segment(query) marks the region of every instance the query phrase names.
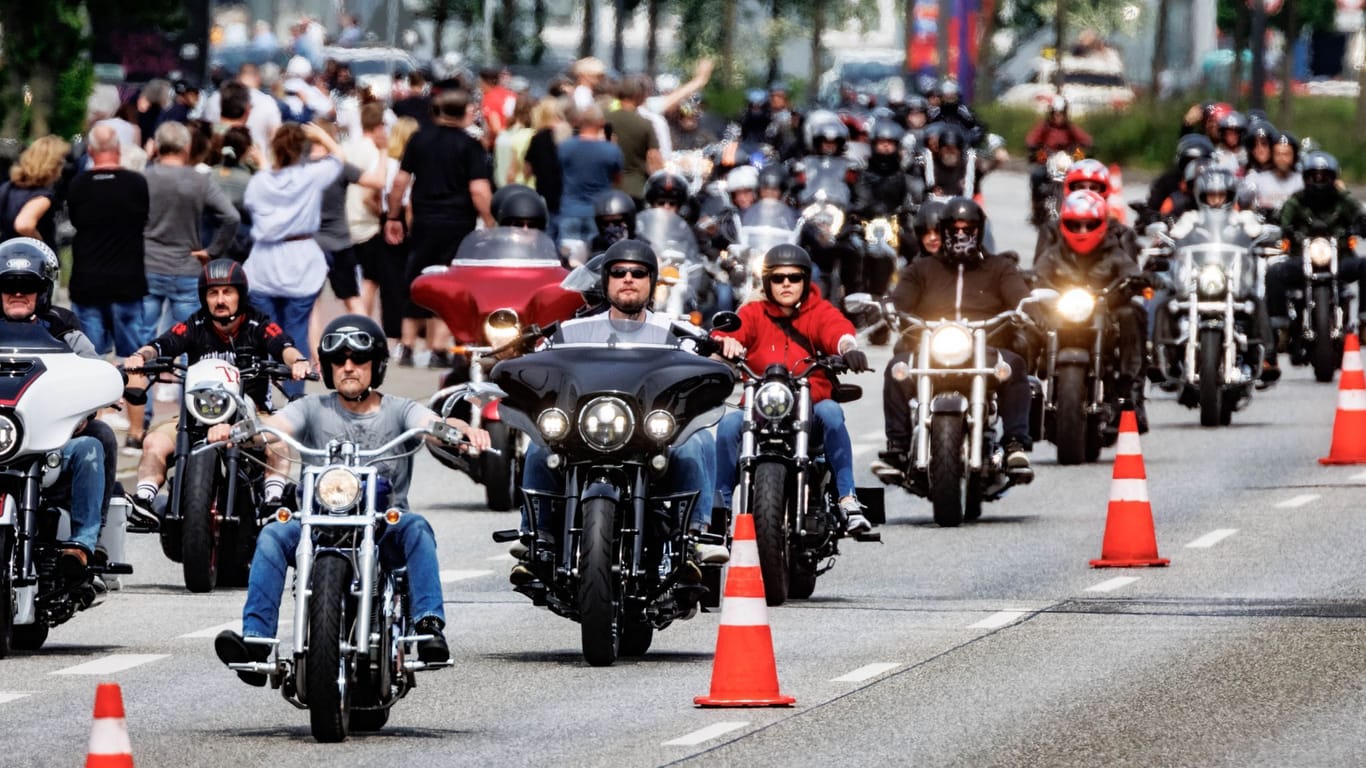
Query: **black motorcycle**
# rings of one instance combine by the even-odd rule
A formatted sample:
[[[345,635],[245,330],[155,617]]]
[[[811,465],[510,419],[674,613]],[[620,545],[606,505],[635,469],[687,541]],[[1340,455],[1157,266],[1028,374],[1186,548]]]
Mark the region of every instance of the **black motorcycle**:
[[[741,437],[736,508],[739,513],[753,515],[766,601],[770,606],[782,605],[787,598],[806,599],[813,593],[818,576],[828,571],[839,554],[838,541],[845,536],[845,519],[839,509],[833,471],[823,456],[822,432],[813,419],[809,377],[818,370],[834,375],[848,370],[841,357],[820,356],[804,360],[810,366],[797,375],[781,364],[770,365],[761,375],[739,361],[736,366],[746,373],[743,431]],[[884,522],[881,487],[857,491],[872,523]],[[836,383],[832,398],[838,403],[850,402],[862,396],[860,386]],[[880,541],[880,534],[871,532],[856,537],[861,541]]]
[[[1349,311],[1355,295],[1352,285],[1339,278],[1339,237],[1318,221],[1307,232],[1297,233],[1303,280],[1286,291],[1290,322],[1288,349],[1293,365],[1311,365],[1317,382],[1331,382],[1342,358],[1345,335],[1353,331],[1353,313]]]
[[[506,393],[500,404],[503,418],[548,451],[547,465],[564,476],[563,493],[545,493],[522,488],[522,498],[533,530],[551,532],[552,539],[527,536],[529,566],[538,580],[515,589],[560,615],[580,623],[584,659],[592,666],[612,665],[620,655],[641,655],[649,649],[654,631],[693,614],[706,594],[716,606],[721,569],[694,564],[688,555],[695,542],[686,524],[697,505],[713,503],[690,492],[665,494],[655,486],[668,468],[673,448],[719,420],[725,400],[732,393],[736,376],[728,365],[674,346],[560,344],[495,365],[488,379]],[[707,354],[716,350],[716,342],[676,326],[676,334]],[[738,317],[722,312],[713,321],[718,329],[738,328]],[[532,327],[524,336],[527,347],[550,332]],[[516,529],[495,532],[494,541],[513,541],[521,535]],[[724,543],[723,534],[704,534],[709,542]],[[726,530],[725,521],[713,521],[718,532]]]

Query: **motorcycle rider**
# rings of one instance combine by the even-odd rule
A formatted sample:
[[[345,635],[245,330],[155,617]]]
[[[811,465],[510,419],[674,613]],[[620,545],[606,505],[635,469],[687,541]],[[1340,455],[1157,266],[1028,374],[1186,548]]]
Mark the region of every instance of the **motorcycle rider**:
[[[945,198],[965,195],[968,171],[970,163],[966,137],[956,125],[948,124],[938,132],[930,163],[926,169],[925,189],[936,196]],[[977,179],[982,178],[980,161],[974,171]],[[930,176],[932,171],[932,184]]]
[[[1255,206],[1258,212],[1273,220],[1279,220],[1277,214],[1286,201],[1294,194],[1304,188],[1303,176],[1298,170],[1299,149],[1297,137],[1287,132],[1278,132],[1271,142],[1271,168],[1248,173],[1247,179],[1257,188]]]
[[[659,272],[658,259],[650,245],[640,240],[623,240],[611,246],[604,254],[602,268],[602,289],[609,305],[608,311],[563,322],[550,342],[550,347],[558,344],[618,344],[677,345],[673,322],[649,310]],[[673,449],[664,481],[675,492],[698,491],[697,501],[687,528],[694,533],[706,533],[711,523],[715,481],[715,442],[709,431],[701,430]],[[559,492],[563,480],[546,464],[547,450],[532,441],[525,454],[522,488],[551,493]],[[724,546],[699,543],[693,553],[697,561],[707,565],[728,562],[729,552]],[[534,580],[536,575],[520,561],[513,568],[509,580],[520,587]],[[537,540],[554,541],[552,520],[538,520]],[[529,550],[520,540],[510,549],[514,557],[523,558]],[[530,533],[530,521],[523,505],[521,531]]]
[[[1245,179],[1250,177],[1259,172],[1268,171],[1274,168],[1273,148],[1279,133],[1271,123],[1265,120],[1252,120],[1249,125],[1244,140],[1244,147],[1247,157],[1243,175]]]
[[[1074,192],[1088,190],[1097,194],[1107,202],[1106,210],[1109,218],[1106,231],[1117,240],[1125,253],[1137,264],[1139,257],[1139,247],[1136,231],[1116,219],[1116,213],[1109,205],[1111,191],[1109,170],[1103,163],[1093,159],[1084,159],[1071,166],[1064,178],[1062,191],[1064,200]],[[1035,261],[1045,252],[1058,250],[1063,239],[1060,223],[1050,222],[1040,227],[1035,252]]]
[[[62,447],[59,481],[69,488],[71,527],[70,539],[61,550],[60,569],[71,580],[87,580],[86,566],[95,553],[103,521],[103,513],[116,480],[110,466],[117,453],[117,442],[111,428],[97,419],[87,419]],[[20,236],[0,243],[0,297],[6,323],[38,323],[76,354],[84,358],[101,359],[94,346],[82,331],[74,313],[51,305],[59,266],[57,257],[43,241]]]
[[[1087,132],[1070,121],[1068,113],[1068,101],[1059,94],[1051,99],[1045,117],[1028,132],[1025,139],[1027,150],[1033,166],[1030,172],[1031,199],[1035,201],[1035,221],[1043,221],[1042,203],[1048,178],[1047,161],[1052,154],[1059,151],[1073,152],[1079,149],[1088,150],[1093,146],[1093,139]]]
[[[773,200],[786,202],[788,179],[787,174],[781,165],[771,164],[759,170],[757,186],[759,200]]]
[[[1304,187],[1290,196],[1281,207],[1279,220],[1283,233],[1302,235],[1321,227],[1337,240],[1338,256],[1338,276],[1342,283],[1360,281],[1359,291],[1366,289],[1366,265],[1351,247],[1350,236],[1366,233],[1366,217],[1361,204],[1346,189],[1339,186],[1339,163],[1333,155],[1322,151],[1312,151],[1305,155],[1301,171]],[[1289,327],[1287,291],[1291,286],[1303,285],[1302,238],[1291,236],[1291,258],[1271,266],[1266,273],[1266,301],[1273,329],[1278,332]]]
[[[333,392],[297,399],[275,414],[262,417],[261,423],[288,433],[303,444],[321,445],[338,435],[360,436],[362,443],[379,446],[408,429],[426,426],[442,418],[416,401],[380,392],[390,353],[381,327],[368,317],[346,314],[327,323],[316,352],[325,385]],[[408,510],[407,495],[413,468],[411,454],[377,464],[381,478],[389,483],[389,505],[404,511],[398,522],[386,525],[378,535],[381,561],[389,568],[406,567],[410,588],[408,613],[416,619],[416,633],[432,636],[418,644],[419,659],[427,663],[447,661],[450,653],[442,632],[445,622],[435,539],[427,520]],[[300,542],[301,525],[297,517],[285,523],[273,522],[262,528],[250,571],[250,579],[243,611],[243,632],[224,630],[215,639],[215,651],[224,664],[266,660],[271,650],[265,645],[245,643],[244,637],[275,638],[278,628],[278,614],[286,577]],[[475,452],[489,448],[489,434],[450,417],[445,421],[461,431]],[[223,441],[231,435],[231,425],[219,424],[210,428],[209,441]],[[237,672],[242,681],[258,687],[267,683],[264,673]]]
[[[860,175],[854,190],[853,212],[864,221],[885,216],[899,222],[901,213],[911,206],[912,183],[903,169],[900,144],[905,132],[894,120],[884,118],[876,121],[871,130],[872,149],[868,164]],[[895,262],[884,262],[870,258],[865,260],[863,267],[865,289],[876,296],[885,292],[896,266]],[[909,238],[902,238],[898,245],[899,255],[905,257],[914,253],[914,245]]]
[[[798,375],[807,368],[801,361],[816,354],[840,354],[852,372],[871,371],[866,354],[857,348],[854,325],[812,285],[812,262],[807,252],[798,245],[782,244],[769,249],[763,259],[764,300],[746,303],[739,311],[743,326],[734,332],[713,331],[713,336],[721,340],[724,358],[746,357],[748,364],[757,371],[779,363]],[[834,472],[839,511],[846,517],[846,532],[852,536],[872,529],[856,496],[852,447],[842,408],[831,397],[834,383],[821,371],[809,379],[814,418],[823,430],[826,458]],[[723,417],[717,428],[716,483],[723,507],[729,507],[737,479],[738,453],[743,425],[743,413],[735,410]]]
[[[601,253],[617,241],[636,237],[636,209],[634,201],[625,193],[619,190],[611,190],[598,196],[594,203],[594,216],[597,232],[591,243],[591,254]]]
[[[1248,160],[1247,150],[1244,146],[1244,138],[1248,128],[1248,120],[1241,112],[1231,111],[1219,119],[1218,124],[1219,137],[1213,157],[1215,164],[1228,169],[1237,177],[1241,176]]]
[[[968,198],[956,197],[947,201],[939,221],[940,251],[929,258],[916,258],[904,272],[890,299],[899,310],[927,320],[935,320],[959,317],[969,321],[984,320],[1016,307],[1030,292],[1012,255],[988,253],[982,244],[987,219],[980,206]],[[997,385],[998,403],[1003,424],[1003,441],[1007,471],[1022,476],[1033,476],[1027,452],[1032,448],[1028,425],[1031,403],[1031,391],[1023,356],[998,345],[993,351],[1011,367],[1009,380]],[[900,453],[903,467],[909,447],[909,428],[903,427],[899,430],[889,430],[889,453]],[[906,444],[891,443],[892,434],[905,434]],[[905,415],[902,424],[909,425],[911,417],[908,406],[901,402]]]
[[[799,161],[792,164],[791,173],[797,180],[795,192],[802,201],[801,191],[817,170],[824,174],[839,174],[842,178],[834,184],[844,184],[847,188],[847,199],[852,203],[861,168],[846,156],[849,134],[848,126],[834,113],[818,109],[807,118],[805,133],[808,154]],[[858,292],[862,277],[862,249],[854,243],[854,231],[848,219],[841,231],[830,233],[836,239],[832,245],[821,244],[811,226],[804,227],[800,240],[812,257],[815,266],[828,276],[836,268],[846,293]]]
[[[245,365],[248,360],[271,358],[291,367],[292,378],[297,381],[306,377],[311,370],[309,362],[282,328],[248,304],[248,280],[241,264],[229,259],[216,259],[204,265],[197,280],[201,308],[189,318],[140,348],[125,360],[125,370],[132,374],[140,370],[149,358],[188,356],[191,364],[205,358],[222,359],[234,365]],[[173,418],[146,434],[138,467],[137,489],[132,499],[133,506],[145,515],[153,515],[154,500],[166,478],[168,460],[175,451],[178,418]],[[257,380],[243,391],[260,410],[271,410],[269,380]],[[284,481],[277,476],[266,481],[264,492],[265,504],[277,503],[284,488]],[[288,460],[272,452],[269,459],[280,473],[287,468]]]
[[[955,125],[961,130],[968,146],[978,146],[986,136],[986,127],[967,105],[961,103],[961,87],[955,79],[946,78],[939,84],[939,104],[930,108],[929,123],[940,122]]]
[[[498,226],[532,229],[546,231],[549,217],[549,212],[543,197],[531,188],[522,187],[507,194],[495,210],[495,218]]]
[[[1078,190],[1066,195],[1059,215],[1061,239],[1055,246],[1035,255],[1034,268],[1041,286],[1062,290],[1072,287],[1085,287],[1099,293],[1119,279],[1140,275],[1138,264],[1125,248],[1121,234],[1115,231],[1105,198],[1094,191]],[[1145,345],[1146,314],[1123,294],[1108,305],[1109,318],[1117,336],[1107,342],[1107,348],[1118,347],[1119,355],[1116,390],[1122,408],[1131,403],[1136,413],[1140,434],[1147,431],[1148,423],[1144,401],[1142,377]]]
[[[1161,218],[1170,217],[1174,205],[1179,202],[1186,184],[1188,165],[1203,160],[1207,160],[1213,156],[1214,144],[1203,135],[1193,133],[1182,136],[1177,145],[1177,150],[1173,166],[1152,182],[1149,195],[1145,205],[1146,211],[1145,217],[1139,222],[1139,227]]]

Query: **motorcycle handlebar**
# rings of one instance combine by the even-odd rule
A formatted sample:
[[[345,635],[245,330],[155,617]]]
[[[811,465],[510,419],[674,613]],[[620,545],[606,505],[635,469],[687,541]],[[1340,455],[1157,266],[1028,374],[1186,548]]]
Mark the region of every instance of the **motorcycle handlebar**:
[[[833,374],[838,374],[848,372],[849,368],[840,355],[818,355],[802,359],[801,364],[810,364],[802,373],[793,375],[793,380],[802,381],[810,377],[813,372],[820,370],[825,370]],[[752,379],[759,380],[765,378],[763,374],[752,369],[746,362],[744,357],[728,361]]]

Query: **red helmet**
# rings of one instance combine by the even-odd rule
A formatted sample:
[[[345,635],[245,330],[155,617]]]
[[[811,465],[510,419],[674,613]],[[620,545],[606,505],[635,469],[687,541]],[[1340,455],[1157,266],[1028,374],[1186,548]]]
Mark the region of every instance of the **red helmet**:
[[[1059,215],[1061,235],[1063,239],[1074,252],[1083,255],[1089,254],[1096,249],[1104,238],[1108,228],[1108,205],[1103,197],[1091,190],[1079,190],[1068,194],[1064,201]]]
[[[1110,174],[1108,168],[1098,160],[1088,158],[1073,164],[1068,170],[1064,178],[1064,190],[1067,194],[1078,190],[1077,183],[1082,182],[1090,182],[1101,185],[1101,189],[1093,189],[1103,197],[1108,195],[1110,191]]]

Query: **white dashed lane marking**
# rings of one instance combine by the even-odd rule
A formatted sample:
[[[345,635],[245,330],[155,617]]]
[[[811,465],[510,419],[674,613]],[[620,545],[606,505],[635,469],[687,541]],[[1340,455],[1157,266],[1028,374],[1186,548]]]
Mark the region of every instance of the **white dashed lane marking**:
[[[0,692],[0,704],[11,702],[20,699],[24,698],[30,695],[29,693],[7,692]]]
[[[1236,533],[1238,529],[1216,529],[1186,544],[1186,548],[1210,548],[1224,539]]]
[[[868,664],[842,676],[832,679],[832,682],[862,682],[901,666],[901,663],[884,662]]]
[[[662,743],[666,746],[694,746],[716,738],[749,725],[749,721],[727,721],[713,724],[678,738]]]
[[[1320,494],[1301,494],[1277,503],[1275,507],[1284,509],[1297,508],[1308,504],[1320,498]]]
[[[1000,611],[970,625],[968,628],[973,629],[981,629],[994,630],[1005,626],[1019,619],[1028,613],[1024,610],[1013,609]]]
[[[447,583],[481,577],[486,575],[490,575],[494,572],[490,570],[442,570],[440,573],[440,578],[443,583]]]
[[[1115,577],[1086,588],[1086,592],[1110,592],[1131,584],[1138,581],[1140,577]]]
[[[225,630],[237,630],[240,625],[240,621],[233,621],[180,635],[176,639],[202,639],[213,638]]]
[[[168,657],[168,654],[115,654],[90,661],[85,663],[55,671],[50,674],[57,675],[90,675],[94,676],[112,674],[120,672]]]

